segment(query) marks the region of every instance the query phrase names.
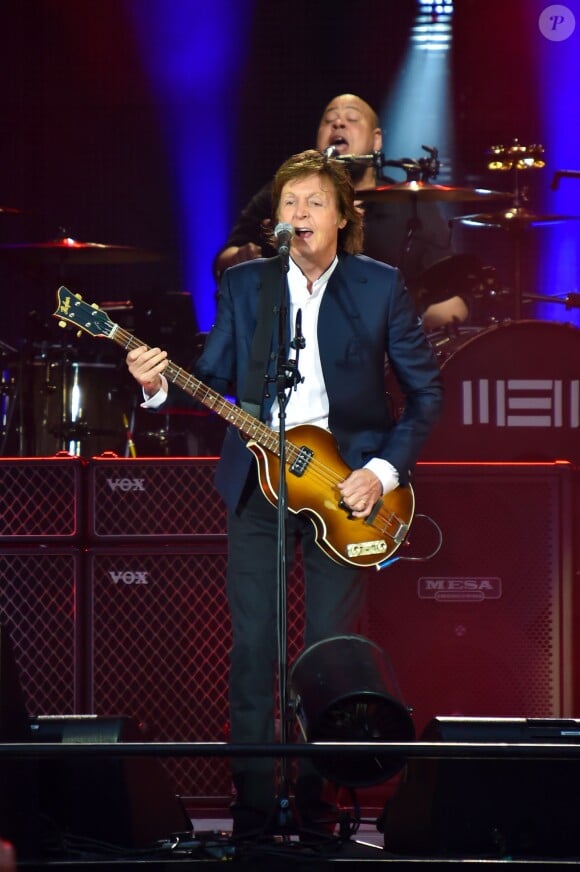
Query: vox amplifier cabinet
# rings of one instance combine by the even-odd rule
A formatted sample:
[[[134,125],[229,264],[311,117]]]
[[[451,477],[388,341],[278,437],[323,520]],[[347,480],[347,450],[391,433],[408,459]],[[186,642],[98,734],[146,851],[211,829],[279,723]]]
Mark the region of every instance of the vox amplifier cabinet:
[[[33,543],[65,542],[76,543],[82,536],[83,481],[83,461],[78,457],[63,455],[62,457],[32,458],[0,458],[0,548],[3,543],[9,545],[26,542]]]
[[[398,552],[403,558],[370,578],[366,634],[390,655],[403,701],[412,708],[417,735],[434,716],[513,717],[560,717],[572,714],[572,613],[573,589],[571,469],[568,463],[517,464],[419,463],[415,480],[416,511],[407,542]],[[442,542],[439,551],[429,559],[423,559],[436,550],[440,529]]]
[[[214,487],[213,480],[216,462],[215,458],[152,458],[146,459],[92,458],[88,466],[89,539],[96,542],[126,542],[131,539],[186,541],[224,535],[226,531],[225,507]]]
[[[82,563],[80,550],[74,549],[62,549],[55,546],[0,549],[0,615],[10,635],[27,710],[30,715],[72,714],[82,711],[82,692],[80,659],[82,623],[80,604],[80,592],[82,585]]]
[[[88,628],[87,679],[90,712],[104,717],[124,713],[139,720],[151,741],[224,742],[229,738],[227,682],[231,632],[226,596],[226,557],[224,541],[184,547],[171,546],[96,548],[87,553]],[[220,757],[212,758],[195,757],[164,761],[179,793],[183,797],[227,799],[231,794],[228,760]],[[288,656],[293,659],[301,649],[303,618],[303,587],[301,567],[297,563],[288,580]]]

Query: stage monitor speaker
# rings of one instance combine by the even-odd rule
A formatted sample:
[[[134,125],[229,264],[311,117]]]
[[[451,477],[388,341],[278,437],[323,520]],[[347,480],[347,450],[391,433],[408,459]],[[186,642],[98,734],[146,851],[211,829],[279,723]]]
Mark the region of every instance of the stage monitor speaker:
[[[99,854],[99,842],[110,858],[110,845],[128,848],[145,848],[176,833],[188,833],[193,827],[159,758],[145,757],[74,757],[43,759],[38,763],[38,798],[40,811],[46,823],[46,832],[60,840],[60,851],[77,857],[79,851],[94,856]],[[56,716],[30,719],[31,740],[46,743],[107,743],[138,742],[145,738],[136,720],[128,717]]]
[[[580,853],[580,797],[578,790],[580,761],[565,759],[565,744],[578,742],[580,738],[580,721],[571,719],[465,718],[436,717],[432,720],[420,738],[425,741],[484,743],[562,743],[562,759],[500,759],[413,759],[408,762],[405,775],[393,799],[387,804],[380,828],[384,830],[385,849],[392,854],[438,857],[519,858],[577,858]]]
[[[80,591],[82,587],[82,562],[80,549],[37,545],[26,549],[21,546],[13,549],[0,548],[0,611],[10,632],[27,710],[32,714],[71,714],[82,711],[82,670],[80,660],[81,649],[80,638],[83,631]]]
[[[215,490],[213,482],[216,463],[215,459],[203,458],[127,459],[100,457],[91,459],[88,474],[89,516],[89,538],[96,543],[126,544],[131,541],[145,540],[150,543],[167,541],[192,543],[201,539],[214,539],[226,534],[226,512],[224,503]]]
[[[16,545],[20,543],[64,543],[75,544],[82,537],[83,507],[83,462],[80,458],[67,456],[43,458],[0,458],[0,545]]]
[[[228,658],[232,639],[226,595],[226,544],[224,540],[185,548],[157,546],[89,550],[87,555],[88,611],[90,616],[88,657],[89,711],[99,714],[126,712],[144,724],[151,739],[161,741],[211,742],[228,740]],[[225,757],[168,759],[165,764],[181,796],[200,801],[229,799],[232,790],[228,762]],[[302,648],[303,594],[301,567],[299,563],[290,574],[288,585],[288,626],[289,658],[295,658]]]
[[[362,633],[388,653],[397,678],[401,699],[412,708],[417,736],[436,715],[486,717],[567,717],[572,715],[572,550],[571,471],[569,464],[419,464],[415,479],[416,513],[406,545],[399,552],[403,558],[431,554],[439,540],[431,520],[441,528],[442,544],[438,554],[424,562],[400,560],[369,579],[368,607]]]

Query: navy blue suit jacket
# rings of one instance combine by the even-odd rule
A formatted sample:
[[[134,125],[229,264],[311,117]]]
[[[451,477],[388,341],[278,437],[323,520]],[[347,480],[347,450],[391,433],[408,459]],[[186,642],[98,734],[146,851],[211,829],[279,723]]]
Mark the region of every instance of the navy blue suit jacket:
[[[320,356],[329,402],[329,428],[335,439],[339,453],[351,468],[361,467],[373,456],[385,458],[398,470],[401,483],[407,483],[424,442],[440,414],[442,390],[439,368],[398,270],[368,257],[342,254],[324,292],[318,320],[318,337]],[[195,375],[212,388],[226,394],[233,392],[242,400],[257,317],[259,295],[266,283],[277,282],[281,289],[283,280],[278,257],[250,261],[228,268],[222,276],[217,317],[195,368]],[[254,458],[238,432],[230,427],[226,435],[216,475],[216,486],[231,510],[236,508]],[[395,422],[385,386],[385,354],[405,397],[405,409],[399,420]],[[270,373],[275,369],[278,344],[278,324],[274,323],[272,331]],[[261,418],[266,421],[276,388],[270,387],[271,399],[264,403]]]

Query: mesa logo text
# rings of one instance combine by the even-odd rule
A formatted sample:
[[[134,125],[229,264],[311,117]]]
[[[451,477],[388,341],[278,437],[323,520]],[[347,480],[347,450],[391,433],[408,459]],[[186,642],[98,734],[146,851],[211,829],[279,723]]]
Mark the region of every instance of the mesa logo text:
[[[487,599],[500,599],[502,594],[502,585],[500,577],[484,577],[421,577],[418,581],[418,599],[429,599],[441,602],[480,602]]]

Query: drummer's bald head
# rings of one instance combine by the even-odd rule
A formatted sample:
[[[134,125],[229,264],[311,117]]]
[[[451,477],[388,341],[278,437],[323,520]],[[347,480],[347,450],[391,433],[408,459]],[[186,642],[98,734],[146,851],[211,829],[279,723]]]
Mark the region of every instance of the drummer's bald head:
[[[380,120],[378,115],[374,109],[367,102],[357,95],[349,93],[345,93],[334,96],[329,102],[324,109],[322,114],[321,119],[332,109],[335,104],[350,105],[357,109],[367,116],[371,128],[380,128]]]

